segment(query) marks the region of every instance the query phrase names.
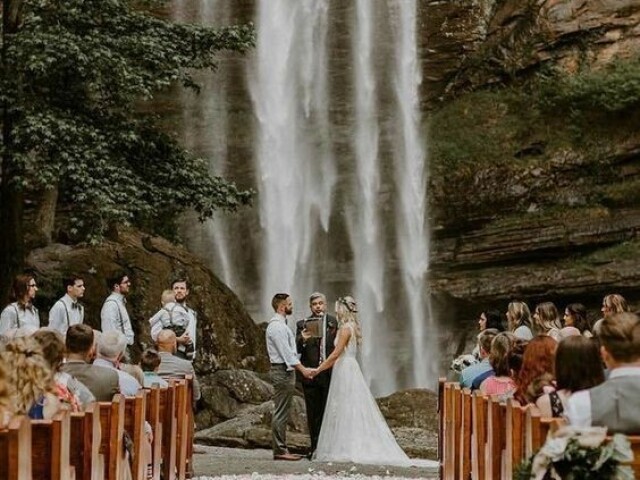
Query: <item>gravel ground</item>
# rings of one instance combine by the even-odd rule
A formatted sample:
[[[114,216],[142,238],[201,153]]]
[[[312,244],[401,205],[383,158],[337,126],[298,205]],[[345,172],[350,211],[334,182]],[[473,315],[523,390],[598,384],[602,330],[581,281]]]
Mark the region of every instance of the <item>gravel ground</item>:
[[[303,480],[338,478],[367,478],[371,480],[378,478],[389,480],[394,478],[405,479],[438,479],[437,467],[392,467],[350,464],[338,464],[315,462],[304,459],[295,462],[279,461],[273,461],[271,450],[250,450],[194,445],[194,464],[195,476],[205,480],[213,479],[238,480],[272,480],[280,478]]]

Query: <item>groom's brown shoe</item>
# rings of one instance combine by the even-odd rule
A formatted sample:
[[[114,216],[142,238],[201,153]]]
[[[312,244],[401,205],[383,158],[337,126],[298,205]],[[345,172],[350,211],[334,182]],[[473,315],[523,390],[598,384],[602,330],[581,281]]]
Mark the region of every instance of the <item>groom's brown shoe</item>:
[[[286,452],[288,453],[285,453],[274,455],[274,460],[297,461],[301,459],[300,455],[296,455]]]

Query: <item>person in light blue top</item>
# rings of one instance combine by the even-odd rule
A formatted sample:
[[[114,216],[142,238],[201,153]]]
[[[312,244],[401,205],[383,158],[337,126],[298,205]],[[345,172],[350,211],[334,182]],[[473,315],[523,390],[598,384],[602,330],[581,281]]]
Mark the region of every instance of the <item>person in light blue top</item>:
[[[168,387],[168,383],[157,374],[161,361],[159,353],[155,350],[151,349],[147,349],[142,353],[140,365],[144,374],[144,388],[150,388],[155,384],[162,388]]]
[[[481,361],[462,370],[460,383],[463,388],[471,388],[475,378],[492,370],[492,368],[489,362],[489,356],[491,348],[491,343],[494,337],[499,333],[497,329],[485,329],[479,336],[478,343]]]

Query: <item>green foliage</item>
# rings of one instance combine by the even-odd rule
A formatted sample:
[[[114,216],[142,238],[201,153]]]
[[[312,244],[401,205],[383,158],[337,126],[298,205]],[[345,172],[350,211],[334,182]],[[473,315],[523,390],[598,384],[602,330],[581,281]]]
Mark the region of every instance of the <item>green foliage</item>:
[[[629,60],[619,60],[610,64],[606,69],[595,71],[584,71],[574,75],[567,75],[556,71],[542,77],[539,84],[538,103],[546,111],[560,111],[575,114],[591,111],[620,112],[636,108],[640,105],[640,58]]]
[[[241,190],[221,178],[211,176],[206,160],[194,157],[156,127],[156,119],[135,112],[135,104],[176,83],[198,90],[191,73],[198,69],[215,69],[216,54],[222,50],[244,52],[255,43],[255,35],[251,25],[215,29],[203,26],[177,24],[160,18],[127,0],[24,0],[22,7],[22,20],[17,34],[2,38],[6,54],[2,68],[1,100],[6,103],[14,119],[11,157],[25,174],[17,180],[27,188],[59,184],[62,199],[72,205],[73,224],[78,234],[90,239],[98,239],[110,223],[148,223],[161,215],[169,221],[182,210],[193,207],[204,220],[220,207],[231,211],[250,201],[251,192]]]

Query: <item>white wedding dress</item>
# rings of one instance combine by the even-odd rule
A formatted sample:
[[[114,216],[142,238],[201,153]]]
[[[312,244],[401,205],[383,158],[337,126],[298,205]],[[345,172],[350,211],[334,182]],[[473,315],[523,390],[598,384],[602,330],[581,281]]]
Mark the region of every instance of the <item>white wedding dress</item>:
[[[317,447],[313,459],[317,461],[348,462],[363,464],[402,466],[437,466],[438,462],[410,459],[398,445],[366,383],[356,358],[357,344],[352,325],[346,325],[341,328],[350,328],[352,333],[346,348],[334,364],[328,396]]]

